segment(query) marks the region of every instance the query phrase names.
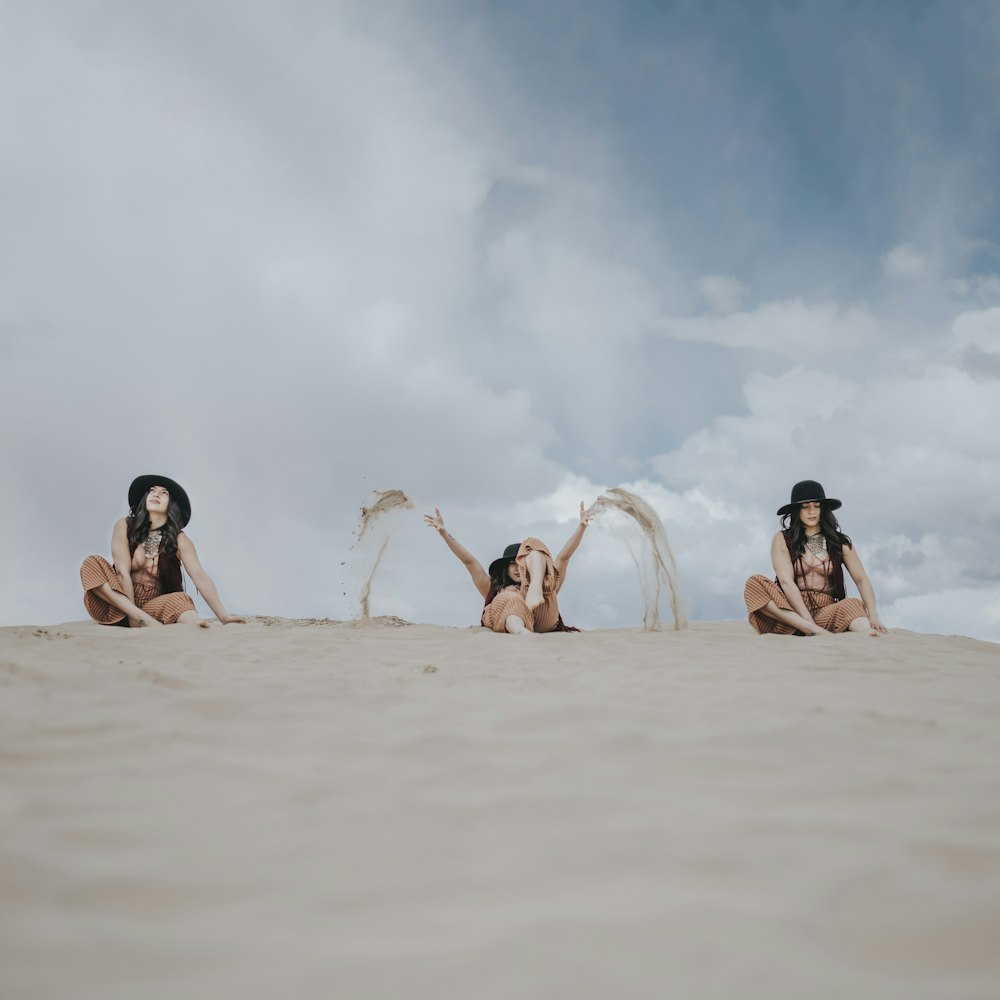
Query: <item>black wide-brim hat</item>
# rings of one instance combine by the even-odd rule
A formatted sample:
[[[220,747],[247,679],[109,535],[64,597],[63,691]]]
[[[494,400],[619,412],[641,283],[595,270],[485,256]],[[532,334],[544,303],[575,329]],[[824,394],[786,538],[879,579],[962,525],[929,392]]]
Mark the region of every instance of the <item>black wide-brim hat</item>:
[[[134,513],[138,504],[153,486],[162,486],[169,492],[171,501],[177,503],[181,511],[181,528],[185,527],[190,520],[192,511],[190,500],[185,490],[175,481],[168,477],[152,475],[144,475],[136,478],[129,487],[128,496],[129,508]]]
[[[800,504],[812,501],[819,501],[824,506],[831,510],[835,510],[841,507],[842,503],[839,499],[827,498],[823,487],[819,482],[806,480],[796,483],[792,489],[790,502],[778,509],[777,515],[782,516],[795,510]]]
[[[489,567],[489,576],[493,578],[498,575],[501,565],[505,565],[510,562],[515,561],[520,548],[520,543],[512,543],[506,547],[502,556],[492,562]]]

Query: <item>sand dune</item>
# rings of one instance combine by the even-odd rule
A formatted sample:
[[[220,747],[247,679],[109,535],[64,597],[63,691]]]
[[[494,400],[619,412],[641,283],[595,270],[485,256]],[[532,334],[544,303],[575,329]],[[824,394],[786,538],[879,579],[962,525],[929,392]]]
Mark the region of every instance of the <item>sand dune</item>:
[[[381,619],[366,625],[257,618],[244,628],[129,630],[84,624],[0,629],[0,996],[14,1000],[177,998],[561,998],[992,998],[1000,986],[1000,645],[896,631],[886,638],[758,639],[743,623],[697,624],[684,632],[615,630],[518,638]]]

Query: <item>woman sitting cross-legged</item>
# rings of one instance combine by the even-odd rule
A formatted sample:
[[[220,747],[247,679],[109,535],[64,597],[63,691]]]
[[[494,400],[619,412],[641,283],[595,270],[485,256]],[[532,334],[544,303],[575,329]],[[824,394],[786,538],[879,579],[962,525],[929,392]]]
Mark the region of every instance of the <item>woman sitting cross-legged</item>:
[[[191,505],[186,492],[179,484],[164,476],[139,476],[131,485],[128,494],[130,514],[115,523],[111,543],[113,565],[101,556],[93,555],[86,558],[81,568],[85,607],[92,618],[100,624],[137,627],[179,623],[208,627],[209,622],[199,617],[191,596],[183,591],[183,565],[198,590],[222,623],[245,623],[246,619],[227,612],[210,577],[201,565],[193,543],[183,530],[191,516]]]
[[[446,530],[440,510],[435,507],[435,515],[425,515],[425,523],[438,531],[450,549],[465,566],[485,603],[480,623],[495,632],[527,635],[532,633],[579,630],[565,625],[560,614],[557,595],[564,581],[568,564],[579,545],[590,519],[581,501],[578,527],[554,560],[545,544],[536,538],[530,537],[507,546],[502,556],[492,562],[487,573],[479,562]]]
[[[782,529],[772,538],[771,557],[776,576],[775,582],[761,575],[751,576],[745,586],[745,600],[751,625],[759,633],[813,635],[851,631],[869,631],[872,635],[887,632],[877,613],[874,590],[849,537],[842,533],[833,511],[841,506],[841,500],[826,498],[823,487],[816,481],[802,481],[793,486],[790,503],[777,510],[782,519]],[[848,570],[863,599],[846,598],[843,568]]]

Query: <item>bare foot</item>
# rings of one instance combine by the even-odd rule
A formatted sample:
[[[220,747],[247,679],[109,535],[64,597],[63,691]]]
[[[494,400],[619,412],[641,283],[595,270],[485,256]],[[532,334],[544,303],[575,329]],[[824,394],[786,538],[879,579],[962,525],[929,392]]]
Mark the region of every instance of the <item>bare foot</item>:
[[[209,628],[211,623],[207,620],[199,617],[195,611],[186,611],[178,619],[178,623],[192,625],[203,628]]]
[[[880,634],[877,628],[866,618],[857,618],[849,624],[849,631],[854,632],[867,632],[867,634],[874,637]]]
[[[530,611],[540,606],[544,602],[544,598],[541,580],[532,580],[529,584],[525,597],[525,604]]]
[[[507,632],[514,635],[524,636],[533,634],[526,626],[524,622],[519,616],[513,615],[509,615],[505,621],[505,627]]]

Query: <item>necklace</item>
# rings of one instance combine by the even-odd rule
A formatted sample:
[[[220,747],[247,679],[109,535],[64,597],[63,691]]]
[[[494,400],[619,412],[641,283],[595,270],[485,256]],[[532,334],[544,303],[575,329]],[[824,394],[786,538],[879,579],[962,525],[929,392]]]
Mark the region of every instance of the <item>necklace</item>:
[[[806,535],[805,542],[806,546],[811,553],[817,560],[822,561],[826,558],[827,552],[827,544],[826,539],[822,532],[819,532],[814,535]]]
[[[148,535],[143,543],[143,547],[147,561],[154,561],[158,553],[161,540],[161,529],[153,529]]]

